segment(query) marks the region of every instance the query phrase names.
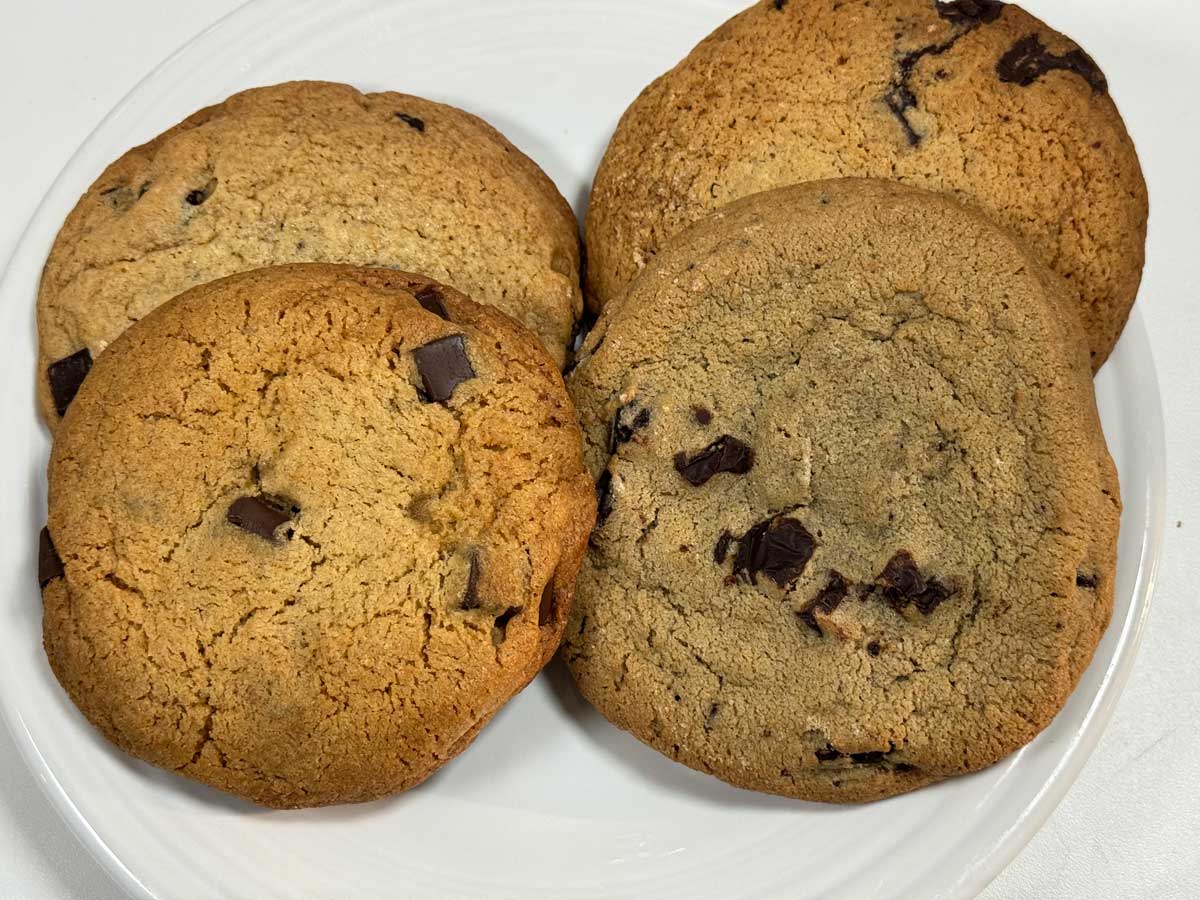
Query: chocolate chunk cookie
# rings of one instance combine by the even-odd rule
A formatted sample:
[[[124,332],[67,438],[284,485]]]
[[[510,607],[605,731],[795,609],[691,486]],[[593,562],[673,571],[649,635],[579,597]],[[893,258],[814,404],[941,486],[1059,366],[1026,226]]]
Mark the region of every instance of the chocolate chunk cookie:
[[[887,796],[991,764],[1033,738],[1061,708],[1091,657],[1111,614],[1120,503],[1117,479],[1098,421],[1085,342],[1062,282],[1009,233],[951,198],[889,181],[847,179],[798,185],[739,200],[681,233],[651,261],[626,294],[606,307],[568,384],[584,423],[586,461],[601,486],[602,515],[582,571],[562,653],[584,695],[610,720],[673,759],[743,787],[821,801],[861,801]]]
[[[343,84],[296,82],[245,91],[195,114],[143,146],[132,149],[103,172],[68,216],[49,256],[38,297],[40,400],[46,420],[54,428],[90,363],[125,327],[177,293],[215,278],[268,265],[301,262],[339,262],[419,271],[515,317],[537,334],[560,365],[582,304],[578,280],[579,240],[575,216],[547,176],[491,126],[462,110],[400,93],[363,93]]]
[[[39,549],[46,654],[61,684],[89,720],[115,745],[149,762],[274,808],[370,800],[417,784],[464,747],[493,713],[533,677],[558,646],[594,510],[593,484],[583,467],[578,427],[557,368],[532,335],[500,313],[420,277],[387,270],[312,264],[260,269],[195,288],[140,319],[94,362],[57,433],[49,468],[49,521]]]
[[[722,25],[675,68],[647,87],[624,115],[596,176],[587,219],[589,299],[597,308],[615,297],[679,229],[736,198],[802,181],[845,176],[889,178],[955,195],[1023,235],[1041,260],[1063,276],[1084,322],[1094,370],[1101,366],[1121,333],[1141,280],[1147,219],[1147,194],[1137,157],[1099,66],[1082,49],[1021,9],[995,0],[792,0],[784,4],[764,0]]]

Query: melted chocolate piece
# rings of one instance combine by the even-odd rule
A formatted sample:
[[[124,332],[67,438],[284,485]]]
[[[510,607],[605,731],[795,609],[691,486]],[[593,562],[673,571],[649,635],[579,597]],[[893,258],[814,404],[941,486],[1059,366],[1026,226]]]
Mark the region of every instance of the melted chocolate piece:
[[[1097,577],[1093,574],[1089,574],[1081,570],[1077,572],[1076,581],[1076,586],[1089,590],[1094,590],[1097,585]]]
[[[734,574],[756,585],[758,574],[763,574],[781,588],[789,589],[802,572],[816,549],[816,540],[798,520],[778,516],[753,526],[740,540],[733,564]]]
[[[596,483],[597,504],[596,527],[601,527],[612,512],[613,506],[613,499],[611,489],[611,471],[605,470],[600,476]]]
[[[427,395],[434,402],[445,403],[451,396],[458,385],[475,377],[475,373],[466,354],[463,335],[452,335],[431,342],[414,350],[413,355]]]
[[[925,579],[908,551],[900,550],[891,558],[877,580],[882,589],[883,597],[895,611],[902,612],[908,605],[915,605],[922,614],[929,615],[953,593],[951,589],[934,579]]]
[[[818,749],[815,754],[818,760],[822,762],[828,762],[836,760],[845,755],[828,744],[825,748]]]
[[[713,416],[712,412],[703,406],[695,405],[691,408],[695,420],[698,424],[706,426],[711,423]]]
[[[415,293],[414,297],[425,310],[434,314],[445,320],[450,321],[450,317],[445,307],[440,291],[432,286],[427,286]]]
[[[401,112],[396,112],[395,116],[408,125],[419,132],[424,133],[425,129],[425,122],[420,118]]]
[[[937,0],[935,6],[938,16],[957,25],[984,24],[993,22],[999,18],[1007,4],[998,0]]]
[[[47,527],[43,527],[40,531],[38,561],[38,579],[40,588],[44,589],[50,581],[63,576],[64,568]]]
[[[92,366],[92,358],[89,350],[85,348],[53,363],[46,369],[52,396],[58,416],[63,416]]]
[[[714,560],[719,565],[723,564],[727,556],[730,545],[734,539],[734,535],[725,529],[720,535],[714,549]]]
[[[609,444],[609,454],[615,453],[620,446],[632,440],[635,432],[648,426],[651,420],[650,408],[642,407],[630,420],[628,413],[638,405],[635,401],[618,408],[610,425]]]
[[[469,568],[467,584],[460,605],[460,609],[467,611],[479,608],[481,604],[478,592],[479,568],[478,553],[472,553],[469,560]]]
[[[1050,71],[1061,70],[1075,74],[1087,81],[1095,93],[1104,94],[1108,89],[1106,78],[1092,58],[1079,47],[1062,54],[1049,52],[1037,34],[1031,34],[1016,42],[1000,59],[995,67],[1000,81],[1024,87],[1032,85],[1043,75]]]
[[[278,543],[274,534],[280,526],[291,519],[289,512],[283,510],[261,497],[241,497],[232,503],[226,514],[227,521],[249,533],[273,543]]]
[[[859,753],[850,753],[850,759],[857,764],[878,764],[883,762],[886,755],[884,751],[871,751]]]
[[[555,579],[553,574],[544,587],[539,605],[538,620],[539,628],[551,623],[556,619],[557,611],[557,598],[554,586]]]
[[[724,472],[735,474],[744,474],[752,468],[754,460],[753,450],[743,442],[728,435],[723,435],[690,459],[682,451],[674,456],[674,464],[676,469],[684,479],[694,486],[702,486],[715,475]]]
[[[217,187],[218,181],[214,176],[201,188],[190,191],[185,197],[185,201],[192,206],[199,206],[209,199]]]
[[[777,11],[782,11],[787,4],[788,0],[772,0],[773,7]]]
[[[797,613],[798,617],[819,635],[824,635],[817,618],[817,613],[828,614],[835,610],[846,597],[849,590],[849,584],[839,572],[831,570],[826,586]]]

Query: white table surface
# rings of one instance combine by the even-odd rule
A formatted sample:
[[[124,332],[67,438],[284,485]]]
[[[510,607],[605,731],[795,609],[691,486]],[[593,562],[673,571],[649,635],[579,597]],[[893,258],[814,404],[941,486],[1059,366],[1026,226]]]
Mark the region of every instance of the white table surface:
[[[1167,0],[1027,0],[1024,5],[1079,40],[1100,61],[1139,149],[1150,190],[1152,211],[1146,273],[1139,302],[1147,320],[1162,388],[1168,445],[1168,521],[1164,559],[1145,638],[1131,679],[1093,757],[1042,831],[982,895],[987,900],[1018,898],[1151,898],[1165,900],[1200,898],[1200,654],[1197,599],[1200,594],[1200,475],[1197,465],[1200,432],[1200,6]],[[0,0],[0,260],[5,260],[51,180],[100,118],[158,61],[207,25],[238,5],[238,0],[171,2],[158,0]],[[8,731],[0,726],[0,900],[120,900],[123,896],[64,826],[19,758]]]

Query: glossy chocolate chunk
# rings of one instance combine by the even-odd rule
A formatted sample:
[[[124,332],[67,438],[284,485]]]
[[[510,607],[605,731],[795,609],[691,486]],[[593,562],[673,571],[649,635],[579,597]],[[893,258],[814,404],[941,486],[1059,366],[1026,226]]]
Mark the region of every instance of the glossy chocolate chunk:
[[[43,527],[40,532],[38,562],[38,578],[40,588],[44,589],[50,581],[60,577],[64,574],[64,569],[47,527]]]
[[[802,573],[816,548],[816,540],[798,520],[778,516],[755,525],[740,539],[733,566],[734,574],[757,585],[757,575],[764,575],[781,588],[789,588]]]
[[[910,605],[915,605],[922,614],[928,615],[953,593],[951,589],[934,579],[928,579],[923,576],[910,553],[902,549],[890,559],[878,579],[884,598],[892,608],[898,612]]]
[[[85,348],[69,356],[61,359],[50,365],[47,371],[51,392],[58,415],[63,416],[92,366],[92,358],[89,350]]]
[[[938,0],[935,4],[936,10],[939,16],[953,23],[961,25],[984,23],[991,23],[1000,17],[1006,4],[997,0]]]
[[[848,594],[849,584],[841,574],[831,570],[826,586],[797,613],[798,617],[820,636],[823,632],[817,619],[817,613],[828,614],[835,610]]]
[[[190,191],[185,197],[186,202],[192,206],[199,206],[206,202],[212,195],[215,191],[218,184],[216,177],[209,179],[203,187],[196,189]]]
[[[1016,84],[1023,87],[1030,86],[1045,74],[1054,70],[1070,72],[1084,79],[1096,93],[1103,94],[1108,90],[1106,78],[1092,58],[1079,47],[1061,54],[1049,52],[1037,34],[1031,34],[1016,42],[998,61],[996,68],[999,79],[1003,82]]]
[[[450,321],[450,317],[445,307],[440,291],[432,286],[427,286],[417,292],[414,297],[423,308],[445,320]]]
[[[674,457],[674,464],[676,469],[684,479],[694,486],[702,486],[715,475],[724,472],[735,474],[744,474],[752,468],[754,460],[753,450],[742,441],[728,435],[723,435],[691,458],[681,452]]]
[[[277,542],[275,534],[279,527],[291,519],[290,513],[261,497],[241,497],[232,503],[226,515],[227,521],[243,530],[273,543]]]
[[[466,354],[463,335],[452,335],[431,342],[413,351],[415,361],[427,395],[434,402],[445,403],[452,395],[458,385],[475,377],[475,373]]]
[[[395,116],[400,120],[419,132],[423,133],[426,127],[424,121],[417,117],[401,112],[396,112]]]

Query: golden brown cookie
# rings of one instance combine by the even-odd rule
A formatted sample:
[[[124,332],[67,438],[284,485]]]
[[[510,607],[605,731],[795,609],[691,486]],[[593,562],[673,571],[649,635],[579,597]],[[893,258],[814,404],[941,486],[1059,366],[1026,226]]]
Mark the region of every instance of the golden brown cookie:
[[[1041,260],[1067,279],[1089,339],[1093,370],[1104,362],[1119,337],[1137,292],[1144,258],[1148,197],[1136,154],[1100,69],[1082,49],[1018,7],[991,0],[764,0],[722,25],[677,66],[645,89],[622,118],[595,179],[587,220],[589,296],[597,308],[612,299],[679,229],[736,198],[802,181],[845,176],[890,178],[955,195],[1023,235]]]
[[[887,796],[994,763],[1034,737],[1057,713],[1078,681],[1111,615],[1120,502],[1117,479],[1098,420],[1084,340],[1062,283],[1007,232],[947,197],[886,181],[850,179],[808,183],[739,200],[681,233],[651,261],[624,296],[606,307],[569,382],[585,430],[585,457],[601,491],[598,521],[562,652],[583,694],[611,721],[676,760],[742,787],[821,801],[861,801]]]
[[[533,677],[558,646],[594,511],[593,483],[582,467],[579,427],[556,367],[532,335],[502,314],[421,277],[387,270],[298,264],[245,273],[193,289],[137,321],[97,360],[56,434],[49,470],[49,518],[42,561],[45,648],[57,678],[83,713],[109,739],[134,756],[267,806],[294,807],[369,800],[414,786],[466,746],[482,724]]]
[[[450,106],[398,93],[362,93],[344,84],[294,82],[245,91],[200,111],[143,146],[132,149],[103,172],[67,218],[48,259],[38,298],[40,397],[43,414],[53,429],[90,363],[124,328],[179,292],[215,278],[268,265],[313,261],[382,266],[420,272],[512,315],[537,334],[560,366],[582,304],[578,281],[579,247],[577,223],[569,206],[539,167],[481,119]]]

